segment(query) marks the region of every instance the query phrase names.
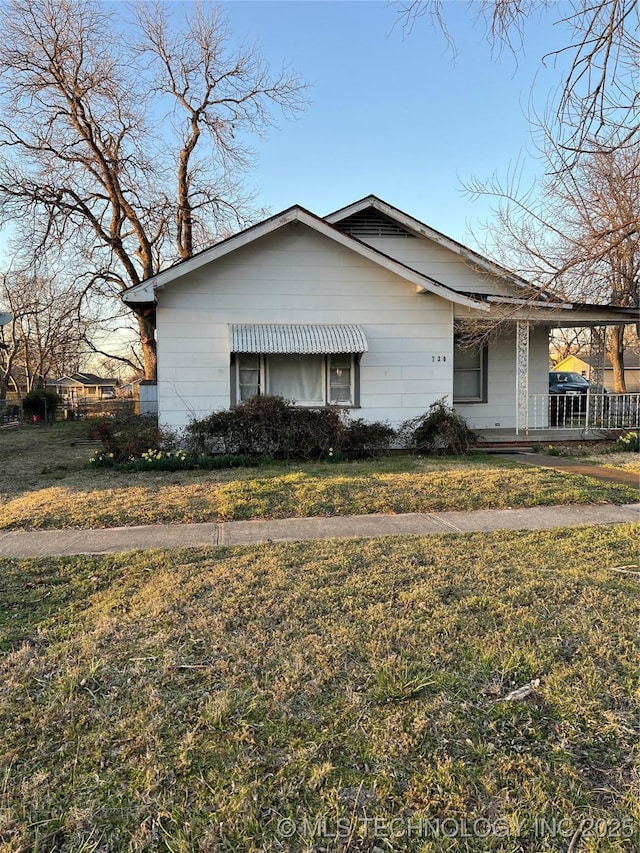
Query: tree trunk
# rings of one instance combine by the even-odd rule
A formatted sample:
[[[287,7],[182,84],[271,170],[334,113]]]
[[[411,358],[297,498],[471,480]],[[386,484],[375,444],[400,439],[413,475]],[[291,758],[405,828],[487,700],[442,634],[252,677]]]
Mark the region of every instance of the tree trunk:
[[[157,349],[154,326],[144,317],[138,316],[137,319],[141,342],[144,364],[145,379],[156,381],[157,377]]]
[[[614,392],[619,393],[626,393],[626,387],[624,369],[624,326],[615,326],[610,330],[609,346],[608,350],[612,365],[613,371],[613,378]]]

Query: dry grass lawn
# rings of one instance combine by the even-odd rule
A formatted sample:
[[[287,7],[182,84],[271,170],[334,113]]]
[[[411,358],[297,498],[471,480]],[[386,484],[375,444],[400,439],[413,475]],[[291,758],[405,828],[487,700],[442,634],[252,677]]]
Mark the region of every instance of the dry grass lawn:
[[[298,464],[274,463],[255,468],[220,471],[138,472],[125,473],[106,469],[91,469],[87,463],[97,447],[86,443],[86,422],[0,431],[0,498],[3,502],[0,529],[26,528],[103,527],[169,522],[187,522],[304,516],[415,512],[606,502],[637,501],[638,491],[623,486],[601,483],[585,477],[547,469],[536,469],[481,455],[463,459],[446,459],[397,456],[366,462]]]
[[[640,849],[639,657],[640,575],[629,556],[636,551],[638,530],[630,527],[259,546],[28,561],[0,561],[0,847],[4,853],[106,851],[137,853],[346,853],[390,851],[426,853],[631,853]]]
[[[637,525],[600,528],[284,544],[33,560],[0,560],[0,850],[4,853],[498,853],[629,853],[640,849],[640,696],[638,688],[640,597]],[[0,526],[80,526],[186,520],[577,502],[637,500],[638,492],[567,474],[483,458],[440,460],[398,457],[356,464],[280,465],[222,472],[117,473],[85,467],[95,447],[70,443],[85,436],[86,424],[0,431]]]

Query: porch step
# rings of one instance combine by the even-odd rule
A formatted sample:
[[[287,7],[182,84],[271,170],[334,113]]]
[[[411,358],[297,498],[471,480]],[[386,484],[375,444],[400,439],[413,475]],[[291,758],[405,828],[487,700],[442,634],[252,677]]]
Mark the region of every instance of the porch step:
[[[539,436],[532,438],[495,441],[480,439],[473,443],[473,449],[488,453],[508,453],[535,452],[543,445],[552,445],[556,447],[564,446],[569,447],[577,445],[584,446],[598,446],[605,438],[566,437],[561,434],[552,436]]]

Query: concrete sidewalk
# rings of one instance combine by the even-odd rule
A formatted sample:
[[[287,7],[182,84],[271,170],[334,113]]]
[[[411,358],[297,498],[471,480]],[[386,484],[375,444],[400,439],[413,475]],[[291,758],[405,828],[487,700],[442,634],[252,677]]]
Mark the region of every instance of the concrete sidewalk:
[[[403,514],[399,515],[363,515],[336,517],[298,518],[192,524],[175,524],[80,530],[9,531],[0,534],[0,557],[9,558],[103,554],[142,549],[254,544],[264,542],[314,540],[405,535],[425,535],[502,530],[528,530],[618,524],[640,521],[640,504],[614,505],[593,505],[545,506],[528,508]]]

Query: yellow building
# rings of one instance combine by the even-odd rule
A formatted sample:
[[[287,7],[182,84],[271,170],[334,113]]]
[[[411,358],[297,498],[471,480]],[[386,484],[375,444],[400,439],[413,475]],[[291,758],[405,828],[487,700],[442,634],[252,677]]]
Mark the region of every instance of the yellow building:
[[[640,392],[640,350],[626,348],[624,356],[624,362],[625,380],[627,391],[631,393]],[[553,370],[561,372],[575,372],[590,380],[591,368],[594,361],[588,353],[582,353],[568,356],[554,365]],[[613,379],[613,371],[610,358],[606,356],[604,375],[604,385],[608,392],[614,392]]]

